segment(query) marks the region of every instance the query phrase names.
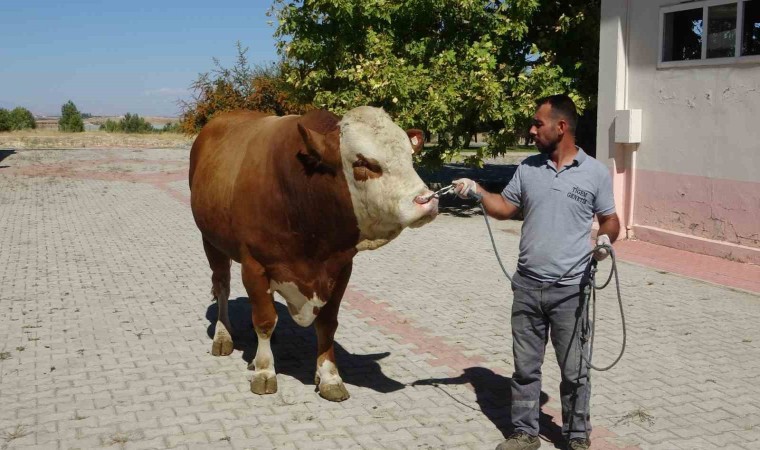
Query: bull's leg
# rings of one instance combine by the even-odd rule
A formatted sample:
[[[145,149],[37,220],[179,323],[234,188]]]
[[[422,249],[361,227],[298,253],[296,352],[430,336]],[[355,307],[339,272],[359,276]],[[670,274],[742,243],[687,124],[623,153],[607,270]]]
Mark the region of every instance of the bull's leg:
[[[341,273],[332,296],[316,318],[315,325],[318,341],[318,350],[315,382],[318,386],[319,394],[327,400],[339,402],[349,398],[349,394],[339,374],[334,353],[334,335],[338,325],[338,315],[339,307],[350,277],[353,265],[350,263]]]
[[[273,352],[272,354],[270,341],[276,325],[278,317],[275,309],[273,296],[269,288],[269,281],[263,267],[251,257],[246,257],[242,263],[242,279],[252,305],[252,322],[258,338],[258,345],[256,354],[253,361],[254,371],[251,381],[251,391],[259,395],[276,393],[277,389],[277,384]]]
[[[233,341],[231,335],[232,330],[229,319],[228,312],[228,301],[230,293],[230,272],[231,260],[228,256],[217,249],[205,239],[203,241],[204,248],[212,273],[212,294],[218,305],[218,316],[211,352],[213,356],[225,356],[231,354],[233,350]]]

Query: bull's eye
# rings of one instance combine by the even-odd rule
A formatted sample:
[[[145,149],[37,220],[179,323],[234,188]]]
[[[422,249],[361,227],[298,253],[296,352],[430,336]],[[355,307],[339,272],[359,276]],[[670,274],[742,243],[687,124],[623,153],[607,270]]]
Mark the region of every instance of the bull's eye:
[[[366,181],[369,179],[379,178],[383,173],[382,168],[378,162],[371,158],[367,158],[360,154],[359,154],[356,161],[352,164],[353,168],[354,178],[358,181]]]

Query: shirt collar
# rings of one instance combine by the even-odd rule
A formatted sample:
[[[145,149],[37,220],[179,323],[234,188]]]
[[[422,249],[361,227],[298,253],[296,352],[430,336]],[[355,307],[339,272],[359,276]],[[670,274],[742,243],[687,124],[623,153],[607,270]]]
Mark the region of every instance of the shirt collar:
[[[587,155],[583,149],[577,146],[575,147],[579,150],[574,160],[577,164],[575,165],[579,166],[587,159]]]
[[[573,164],[570,165],[570,167],[575,166],[579,166],[586,160],[588,156],[585,152],[581,147],[576,146],[578,152],[575,157]],[[555,168],[553,163],[547,154],[543,153],[541,156],[545,165],[554,169],[557,170],[557,168]]]

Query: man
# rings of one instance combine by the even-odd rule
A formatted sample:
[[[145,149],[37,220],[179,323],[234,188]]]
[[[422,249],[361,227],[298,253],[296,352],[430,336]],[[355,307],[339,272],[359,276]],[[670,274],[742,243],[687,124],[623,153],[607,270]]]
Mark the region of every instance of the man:
[[[562,375],[560,387],[564,436],[568,437],[568,448],[572,450],[587,449],[590,445],[589,405],[590,389],[586,367],[581,358],[580,330],[579,321],[588,262],[580,265],[553,287],[546,287],[563,274],[591,249],[589,241],[594,214],[599,222],[597,244],[612,244],[618,235],[620,226],[615,211],[610,174],[606,166],[589,156],[575,144],[575,130],[578,119],[575,104],[567,95],[555,95],[539,99],[530,132],[540,153],[524,160],[502,194],[488,193],[471,179],[454,180],[455,192],[464,199],[474,193],[482,194],[482,203],[488,215],[498,219],[508,219],[522,209],[524,214],[517,271],[512,286],[514,297],[511,318],[515,370],[511,382],[511,417],[514,433],[498,446],[496,450],[533,450],[539,448],[539,397],[541,390],[541,369],[547,340],[550,335]],[[599,250],[592,256],[599,261],[607,256],[607,250]]]

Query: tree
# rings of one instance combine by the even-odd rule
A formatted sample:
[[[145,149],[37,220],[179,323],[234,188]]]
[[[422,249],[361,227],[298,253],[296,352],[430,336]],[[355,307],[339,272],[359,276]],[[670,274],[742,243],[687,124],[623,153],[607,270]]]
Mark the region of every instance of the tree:
[[[10,124],[12,130],[35,129],[36,127],[36,122],[32,113],[28,109],[21,107],[15,107],[10,113]]]
[[[280,65],[250,67],[246,54],[248,49],[243,47],[241,43],[236,42],[237,56],[235,64],[229,69],[222,66],[218,59],[214,58],[215,69],[209,73],[202,73],[191,85],[194,95],[192,100],[179,102],[182,110],[180,124],[182,130],[189,134],[197,133],[206,123],[218,113],[238,109],[246,109],[272,113],[278,115],[305,113],[309,105],[303,105],[292,99],[292,95],[281,74]]]
[[[154,129],[152,125],[143,118],[139,117],[139,114],[134,114],[126,113],[123,119],[120,120],[120,127],[122,132],[129,133],[145,133],[152,132]]]
[[[84,132],[84,124],[80,113],[74,103],[70,100],[61,107],[61,116],[58,122],[59,131],[68,132]]]
[[[341,113],[361,104],[383,106],[402,127],[416,126],[441,136],[440,147],[426,153],[431,160],[439,160],[449,152],[469,143],[470,137],[475,131],[490,131],[488,153],[499,153],[523,135],[533,111],[535,98],[556,93],[568,93],[582,109],[588,100],[578,90],[578,82],[557,60],[558,38],[568,38],[567,34],[537,38],[531,31],[534,22],[563,31],[570,24],[579,29],[585,21],[576,17],[569,19],[555,3],[534,0],[494,1],[460,0],[412,0],[401,2],[386,0],[317,0],[309,1],[275,0],[272,12],[279,24],[275,32],[287,82],[292,85],[300,100]],[[580,58],[585,49],[576,41],[574,51],[564,59]],[[472,161],[477,162],[483,156],[480,152]],[[573,5],[581,5],[580,0],[573,0]]]
[[[9,131],[11,130],[11,125],[10,112],[6,109],[0,107],[0,132]]]
[[[110,132],[133,133],[148,133],[156,131],[152,125],[143,118],[138,115],[139,114],[126,113],[123,118],[118,121],[107,119],[105,123],[101,124],[99,128],[102,131]]]

